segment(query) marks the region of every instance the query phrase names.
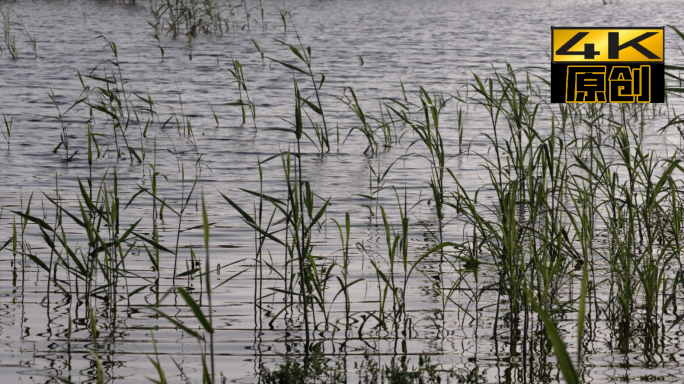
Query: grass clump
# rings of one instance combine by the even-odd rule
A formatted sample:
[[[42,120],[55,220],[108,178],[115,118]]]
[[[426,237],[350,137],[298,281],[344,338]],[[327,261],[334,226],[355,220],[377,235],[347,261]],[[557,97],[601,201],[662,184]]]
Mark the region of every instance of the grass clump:
[[[290,356],[284,356],[284,360],[272,369],[263,364],[260,365],[258,374],[262,384],[326,384],[341,383],[378,384],[382,383],[393,384],[430,384],[453,383],[477,383],[482,378],[472,372],[463,373],[450,369],[446,370],[433,363],[429,355],[418,355],[418,365],[411,364],[411,360],[406,356],[392,357],[390,362],[381,364],[378,357],[365,352],[361,360],[349,366],[349,356],[330,357],[323,354],[320,349],[316,348],[314,353],[305,358],[300,359]]]

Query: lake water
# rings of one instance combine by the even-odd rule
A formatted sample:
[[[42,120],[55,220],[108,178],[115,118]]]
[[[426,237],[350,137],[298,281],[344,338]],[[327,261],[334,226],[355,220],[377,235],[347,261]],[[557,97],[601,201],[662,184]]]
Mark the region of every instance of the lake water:
[[[279,9],[288,11],[304,46],[310,46],[315,74],[326,74],[321,96],[330,133],[330,152],[322,156],[311,142],[302,144],[303,174],[316,194],[331,201],[323,222],[314,232],[315,255],[341,258],[338,230],[332,219],[342,222],[347,211],[351,218],[351,262],[348,280],[364,279],[351,288],[352,312],[357,320],[378,309],[378,277],[369,260],[386,251],[384,226],[376,202],[363,197],[377,189],[376,173],[392,167],[382,182],[387,187],[394,186],[410,207],[409,257],[413,260],[435,245],[435,211],[430,201],[428,152],[415,134],[401,125],[402,141],[371,156],[362,133],[355,131],[344,141],[349,129],[359,125],[357,116],[339,100],[352,87],[365,112],[379,116],[379,100],[402,99],[401,81],[410,94],[419,88],[467,99],[475,94],[465,84],[476,74],[486,78],[510,65],[518,71],[530,67],[549,68],[550,26],[677,26],[684,18],[684,6],[674,1],[544,1],[263,1],[265,25],[254,1],[247,2],[253,19],[247,29],[244,7],[234,10],[237,26],[221,36],[200,35],[189,44],[185,37],[160,36],[163,60],[149,23],[154,21],[147,4],[123,5],[112,1],[0,1],[0,8],[15,22],[21,21],[36,40],[37,59],[26,33],[13,23],[20,58],[13,60],[5,45],[0,60],[0,113],[14,117],[10,151],[1,142],[0,181],[0,246],[12,235],[13,211],[25,211],[32,195],[31,214],[53,224],[55,208],[43,194],[56,198],[73,213],[79,214],[80,181],[90,176],[86,122],[90,112],[83,102],[64,114],[84,94],[79,71],[86,85],[104,86],[92,77],[104,77],[102,61],[114,59],[105,39],[116,44],[126,91],[153,98],[159,115],[142,138],[149,115],[146,102],[130,94],[130,111],[137,111],[140,122],[128,127],[127,139],[145,160],[139,162],[127,152],[117,160],[111,121],[96,112],[93,128],[104,156],[93,161],[94,191],[107,172],[106,185],[113,187],[112,173],[116,170],[122,207],[143,187],[151,188],[150,163],[156,163],[158,195],[169,206],[158,220],[159,243],[170,249],[178,248],[178,273],[190,269],[191,249],[204,259],[201,202],[203,192],[211,228],[211,264],[233,264],[212,276],[213,286],[242,271],[247,271],[217,289],[213,296],[217,370],[231,382],[256,382],[255,369],[262,363],[272,366],[287,352],[302,352],[300,322],[281,316],[268,327],[272,317],[282,309],[282,296],[262,298],[262,309],[255,309],[254,232],[222,197],[221,192],[252,213],[255,197],[241,190],[260,190],[258,162],[295,146],[294,134],[282,131],[294,120],[293,72],[268,58],[299,65],[292,51],[274,39],[297,43],[294,27],[284,30]],[[13,253],[10,245],[0,252],[0,375],[9,382],[36,383],[54,382],[50,375],[69,377],[75,382],[95,382],[94,349],[98,350],[109,380],[120,383],[142,382],[156,374],[146,355],[153,353],[152,334],[171,382],[185,382],[171,360],[172,356],[194,382],[202,376],[199,344],[150,309],[172,285],[174,255],[161,251],[159,291],[150,282],[157,278],[141,241],[126,260],[129,291],[144,287],[112,311],[99,297],[88,298],[97,312],[101,335],[95,345],[88,335],[85,307],[68,300],[53,286],[47,300],[48,275],[33,262]],[[378,354],[382,362],[403,351],[416,363],[420,353],[433,355],[433,361],[465,372],[475,368],[485,382],[553,382],[561,379],[551,356],[542,360],[535,374],[523,371],[521,354],[511,347],[506,331],[493,338],[497,297],[495,289],[482,291],[477,322],[467,319],[465,312],[476,313],[475,304],[465,292],[456,292],[441,321],[442,297],[428,277],[438,272],[446,282],[457,276],[433,259],[411,278],[406,293],[406,309],[413,320],[411,336],[403,343],[368,323],[366,338],[319,330],[314,335],[328,354],[336,354],[344,344],[351,366],[366,349]],[[623,353],[612,346],[605,318],[593,327],[594,339],[584,352],[582,378],[597,383],[631,381],[682,382],[681,331],[663,332],[660,353],[644,357],[637,345]],[[494,196],[482,160],[492,145],[482,134],[493,134],[485,108],[451,99],[441,119],[449,168],[470,194],[480,189],[484,199]],[[136,232],[148,236],[152,233],[153,199],[143,192],[121,213],[120,226],[126,229],[142,218]],[[256,130],[248,110],[244,126],[240,106],[228,105],[241,97],[230,73],[232,57],[242,64],[249,95],[256,107]],[[668,121],[662,116],[645,128],[644,145],[671,156],[670,144],[680,142],[676,129],[661,135],[654,131]],[[277,158],[263,164],[264,193],[285,199],[282,162]],[[23,236],[32,253],[47,263],[51,253],[36,224],[29,223]],[[172,295],[163,300],[159,310],[197,327],[191,311]],[[666,64],[682,65],[681,40],[670,29],[666,30]],[[400,228],[396,195],[389,187],[378,194],[390,221]],[[73,249],[88,245],[86,233],[65,216],[65,232]],[[462,225],[447,210],[443,241],[463,242]],[[571,353],[576,351],[576,313],[559,320]],[[283,248],[270,244],[262,257],[282,272]],[[63,116],[73,160],[66,162],[64,147],[56,149],[63,129],[51,93]],[[542,105],[537,130],[550,134],[550,106]],[[264,266],[263,292],[283,284]],[[197,184],[181,223],[170,209],[179,210],[197,178]],[[483,267],[478,283],[483,287],[497,279],[495,270]],[[303,97],[313,96],[310,80],[298,74]],[[340,296],[330,311],[334,319],[346,316]],[[176,284],[201,290],[199,279],[179,278]],[[463,111],[463,138],[459,150],[458,107]],[[578,288],[570,285],[558,298],[570,300]],[[545,84],[533,76],[530,82],[548,97]],[[76,319],[70,343],[66,335],[70,317]],[[182,120],[190,120],[194,136],[183,131]],[[337,284],[333,279],[327,298],[335,296]],[[548,72],[530,68],[531,73],[548,78]],[[362,242],[370,256],[352,246]],[[258,44],[267,58],[263,61],[253,42]],[[230,4],[221,3],[226,15]]]

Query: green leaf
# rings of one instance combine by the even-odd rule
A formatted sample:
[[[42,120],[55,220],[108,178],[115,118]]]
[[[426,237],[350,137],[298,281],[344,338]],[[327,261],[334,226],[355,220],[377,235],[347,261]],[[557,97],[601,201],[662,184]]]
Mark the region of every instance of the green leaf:
[[[88,75],[84,76],[86,77],[95,80],[111,84],[116,84],[116,82],[115,81],[104,78]]]
[[[47,272],[50,273],[50,268],[41,260],[36,256],[31,254],[26,254],[26,256],[37,264]]]
[[[119,240],[120,242],[124,242],[127,238],[137,226],[140,222],[141,222],[142,218],[135,223],[121,236]]]
[[[322,115],[322,110],[318,107],[306,99],[302,99],[314,112],[320,115]]]
[[[178,287],[177,290],[190,308],[197,319],[201,324],[207,332],[211,334],[215,332],[213,328],[197,304],[187,292],[187,291],[180,287]]]
[[[294,81],[296,105],[295,108],[295,132],[297,140],[301,140],[303,129],[303,124],[301,110],[301,98],[299,90],[297,85],[296,78],[293,76]]]
[[[256,224],[253,218],[242,209],[233,201],[225,195],[222,192],[221,194],[228,203],[241,214],[244,220],[249,223],[256,225]]]
[[[269,201],[283,205],[285,205],[286,204],[282,201],[271,196],[253,191],[242,188],[238,188],[241,190],[245,192],[261,198],[262,197],[268,200]],[[280,156],[280,154],[272,156],[273,157],[271,158]],[[262,164],[265,162],[261,162]]]
[[[195,274],[201,270],[201,268],[196,268],[184,272],[177,275],[175,276],[178,277],[182,277]]]
[[[239,272],[228,278],[216,286],[212,288],[212,291],[215,290],[221,286],[237,277],[243,273],[249,271],[246,269],[244,270]]]
[[[199,340],[203,341],[205,340],[203,336],[202,336],[197,332],[184,325],[184,324],[172,318],[166,314],[155,308],[152,308],[153,311],[165,318],[173,324],[178,328],[179,328],[185,332]]]
[[[144,241],[148,243],[157,249],[170,253],[175,255],[176,254],[172,251],[166,248],[154,241],[145,237],[134,232],[132,232],[134,236],[135,236]]]
[[[153,256],[146,244],[143,244],[145,248],[149,258],[151,262],[155,269],[155,271],[159,271],[159,266],[157,261],[154,255]]]
[[[547,334],[551,342],[561,371],[568,384],[579,384],[580,382],[578,374],[568,354],[564,343],[559,333],[555,324],[549,316],[536,301],[532,292],[531,292],[525,288],[525,294],[535,310],[538,314],[546,327]]]
[[[675,31],[679,36],[683,41],[684,39],[684,34],[677,29],[676,27],[669,25],[667,26],[669,27]]]
[[[24,218],[37,224],[41,227],[46,229],[52,232],[54,232],[54,231],[51,226],[46,223],[42,220],[29,215],[18,211],[10,211]]]
[[[291,51],[297,55],[305,64],[306,62],[306,61],[302,55],[296,47],[289,45],[288,45]]]
[[[132,297],[134,295],[149,287],[147,284],[136,289],[130,293],[129,292],[128,297]]]
[[[288,68],[302,73],[308,75],[308,73],[301,69],[293,65],[289,64],[267,57],[268,58],[273,61],[278,63]]]

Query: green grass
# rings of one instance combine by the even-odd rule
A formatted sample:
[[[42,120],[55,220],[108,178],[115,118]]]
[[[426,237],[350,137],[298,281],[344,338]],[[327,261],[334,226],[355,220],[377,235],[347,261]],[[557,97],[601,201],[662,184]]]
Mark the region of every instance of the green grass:
[[[646,105],[547,105],[545,92],[534,86],[529,73],[507,66],[486,79],[474,74],[463,97],[400,83],[401,97],[378,97],[379,113],[368,113],[367,103],[348,87],[339,99],[351,124],[341,130],[363,144],[357,149],[338,137],[338,151],[368,156],[369,188],[358,193],[365,218],[348,212],[333,218],[331,198],[319,195],[316,179],[306,171],[315,166],[308,151],[330,160],[330,110],[322,101],[326,75],[314,71],[312,48],[304,44],[287,11],[280,12],[284,33],[295,32],[296,45],[277,40],[290,57],[267,57],[292,79],[292,97],[281,102],[292,107],[291,126],[283,129],[290,146],[257,163],[259,190],[211,191],[203,189],[204,154],[180,93],[169,114],[159,112],[152,96],[133,93],[115,43],[104,38],[109,58],[79,78],[83,92],[71,103],[63,104],[52,90],[48,95],[56,110],[61,134],[53,155],[67,163],[87,156],[88,174],[76,181],[77,194],[64,197],[56,177],[54,191],[31,197],[13,209],[11,234],[0,249],[12,254],[13,285],[23,287],[26,272],[37,271],[44,280],[47,306],[77,301],[77,322],[69,321],[68,343],[90,343],[93,365],[92,382],[106,382],[114,376],[112,365],[104,364],[115,341],[116,311],[131,312],[131,301],[148,290],[153,298],[143,310],[156,315],[150,322],[190,336],[199,350],[201,383],[216,383],[222,375],[216,360],[222,324],[214,318],[216,291],[238,278],[253,289],[255,333],[286,324],[289,339],[277,365],[255,362],[255,375],[264,383],[349,382],[350,373],[362,383],[480,382],[485,379],[488,352],[477,352],[460,371],[421,355],[412,365],[406,344],[413,341],[422,322],[436,343],[446,343],[455,324],[475,338],[488,337],[497,345],[497,352],[516,357],[507,374],[533,373],[540,382],[561,374],[569,384],[589,381],[591,366],[585,364],[598,328],[604,327],[613,355],[634,353],[636,343],[644,340],[640,352],[649,357],[664,351],[659,337],[677,332],[684,317],[676,308],[681,299],[684,210],[681,147],[668,143],[668,156],[644,147],[644,129],[664,118],[670,122],[661,130],[674,130],[682,119],[667,115],[670,109]],[[155,33],[194,36],[200,33],[221,34],[242,24],[248,31],[255,11],[261,14],[260,25],[265,26],[265,8],[244,3],[229,8],[226,18],[216,4],[168,1],[152,4]],[[238,218],[254,236],[254,256],[247,260],[218,259],[210,240],[213,225]],[[410,193],[400,185],[389,185],[400,161],[410,157],[423,164],[426,175],[420,193]],[[229,71],[237,87],[242,125],[247,123],[248,110],[256,130],[256,107],[248,90],[243,65],[233,57]],[[476,152],[463,144],[463,132],[471,128],[467,116],[476,107],[487,114],[489,127],[474,139],[487,144],[487,151]],[[149,360],[157,375],[152,381],[165,384],[170,366],[185,375],[182,365],[161,355],[153,335]],[[204,258],[180,246],[192,233],[203,235]],[[461,160],[479,163],[477,187],[453,163]],[[157,151],[170,153],[178,165],[178,174],[163,174]],[[82,125],[67,122],[81,107],[89,113]],[[211,283],[225,267],[241,268],[218,284]],[[179,150],[169,136],[173,122],[186,150]],[[163,191],[181,183],[180,201],[173,201]],[[4,118],[8,153],[15,118]],[[97,165],[111,152],[118,166],[107,170]],[[232,212],[230,217],[214,214],[213,200]],[[385,153],[400,148],[406,152],[387,163]],[[9,14],[5,15],[5,41],[12,41]],[[172,299],[184,318],[163,307]],[[120,177],[129,166],[144,177]],[[194,175],[186,178],[185,161],[194,162]],[[326,253],[319,244],[338,244],[340,248]],[[417,298],[431,310],[412,310]],[[682,88],[671,88],[669,98],[677,97]],[[222,123],[209,103],[217,128]],[[146,268],[130,268],[132,258]],[[40,240],[40,246],[29,244],[28,237]],[[213,267],[210,256],[224,265]],[[347,363],[356,354],[357,366]],[[163,265],[173,257],[173,268]],[[81,305],[87,316],[78,317]]]

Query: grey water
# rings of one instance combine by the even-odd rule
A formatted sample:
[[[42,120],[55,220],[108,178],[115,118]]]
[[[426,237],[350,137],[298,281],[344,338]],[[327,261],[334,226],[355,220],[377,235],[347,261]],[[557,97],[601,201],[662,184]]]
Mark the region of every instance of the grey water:
[[[36,55],[23,28],[12,24],[20,57],[14,61],[5,45],[0,60],[0,114],[14,118],[10,148],[0,141],[0,246],[11,237],[15,211],[25,212],[31,201],[31,214],[54,221],[54,207],[45,196],[56,197],[73,212],[79,213],[79,182],[90,176],[86,125],[92,125],[103,151],[91,168],[95,191],[103,177],[111,188],[113,171],[117,173],[120,200],[127,204],[142,187],[151,188],[151,164],[156,166],[158,195],[170,207],[178,210],[197,179],[197,184],[181,223],[169,207],[157,222],[161,245],[174,250],[179,227],[178,273],[190,269],[191,249],[203,259],[201,196],[205,197],[211,229],[210,248],[212,263],[229,266],[212,278],[215,286],[236,273],[242,274],[218,288],[213,295],[217,370],[230,382],[256,382],[258,364],[275,365],[285,352],[301,350],[301,329],[283,316],[268,324],[283,306],[273,296],[262,299],[263,307],[255,310],[254,232],[220,194],[253,211],[256,198],[240,189],[260,190],[259,162],[295,146],[291,130],[295,103],[292,71],[268,58],[297,64],[297,57],[276,39],[297,43],[294,27],[284,30],[279,9],[288,11],[304,46],[310,46],[314,72],[326,76],[321,95],[330,134],[330,151],[323,155],[309,141],[303,145],[304,173],[316,194],[331,202],[322,225],[315,231],[315,254],[340,258],[339,232],[332,219],[342,221],[348,211],[352,222],[352,244],[363,243],[370,256],[352,247],[349,280],[364,279],[352,287],[352,311],[356,317],[378,310],[378,278],[369,261],[386,251],[384,229],[376,202],[364,197],[378,188],[377,176],[387,171],[377,203],[385,207],[389,220],[399,226],[397,198],[391,187],[411,206],[410,248],[413,260],[435,244],[434,206],[429,201],[430,168],[417,135],[403,127],[400,142],[371,155],[361,132],[349,130],[360,125],[357,117],[340,99],[354,90],[366,112],[380,116],[379,100],[402,99],[402,82],[409,93],[421,87],[465,100],[474,93],[467,85],[477,75],[487,78],[511,65],[525,83],[525,67],[534,75],[548,76],[551,26],[647,26],[678,25],[684,18],[684,7],[677,1],[528,1],[247,1],[251,22],[245,29],[245,7],[234,10],[240,26],[220,35],[201,35],[191,41],[162,34],[158,42],[152,36],[150,5],[88,0],[66,1],[0,1],[0,8],[36,38]],[[146,356],[154,354],[153,337],[171,383],[201,380],[201,349],[197,342],[151,310],[172,284],[174,255],[161,252],[159,291],[150,283],[156,276],[142,242],[128,255],[126,268],[140,277],[128,277],[129,291],[145,287],[121,302],[117,311],[111,312],[101,300],[91,297],[103,327],[97,345],[86,339],[88,327],[75,327],[71,342],[65,336],[71,318],[84,320],[89,315],[52,285],[48,299],[48,275],[32,261],[13,254],[11,245],[0,252],[0,376],[9,383],[49,383],[58,375],[76,382],[96,382],[95,348],[104,364],[108,382],[137,383],[157,374]],[[467,295],[457,293],[446,308],[444,321],[436,319],[443,300],[428,277],[438,266],[426,263],[423,273],[412,276],[407,291],[407,310],[414,320],[412,336],[401,346],[381,331],[365,339],[319,330],[315,336],[330,355],[344,345],[352,361],[369,349],[386,359],[397,353],[433,355],[433,361],[460,371],[476,368],[484,382],[522,382],[521,356],[512,354],[505,334],[492,339],[497,294],[485,290],[477,309]],[[683,382],[681,331],[664,333],[662,353],[651,360],[634,351],[619,354],[608,341],[607,324],[598,324],[591,352],[583,354],[584,377],[599,384],[628,381]],[[442,132],[447,144],[448,166],[470,193],[481,189],[484,199],[492,193],[483,163],[491,144],[484,135],[493,131],[484,107],[466,106],[452,98],[442,117]],[[115,59],[106,42],[116,43],[120,71],[140,121],[127,129],[143,160],[117,156],[110,120],[98,113],[90,124],[90,109],[82,103],[66,112],[84,94],[79,72],[85,84],[103,86],[90,77],[104,76],[103,61]],[[153,200],[143,192],[122,212],[121,225],[125,229],[142,218],[138,233],[152,233]],[[248,110],[244,125],[240,106],[230,105],[241,97],[230,73],[233,58],[242,64],[249,95],[256,107],[255,129]],[[286,194],[280,157],[262,164],[264,193],[281,198]],[[667,119],[645,127],[644,144],[667,155],[669,143],[680,141],[677,132],[656,133]],[[47,263],[51,253],[36,225],[30,222],[22,236],[35,255]],[[173,294],[162,301],[159,310],[197,327],[191,312]],[[670,29],[666,30],[666,64],[681,65],[684,59],[678,45],[683,43]],[[72,221],[64,225],[73,248],[87,244],[87,235]],[[560,321],[571,353],[576,352],[576,317]],[[464,241],[459,222],[446,220],[443,241]],[[147,118],[146,103],[132,93],[153,99],[159,115],[143,138]],[[56,149],[65,124],[73,160],[66,161],[63,147]],[[283,247],[268,246],[275,268],[283,269]],[[276,272],[264,270],[263,289],[278,287]],[[550,376],[533,380],[547,382],[563,380],[548,356]],[[198,277],[178,279],[177,285],[202,290]],[[483,286],[498,278],[493,270],[483,268],[479,283]],[[551,106],[543,106],[540,119],[548,135]],[[307,78],[297,75],[304,96],[314,95]],[[459,145],[457,110],[463,106],[463,139]],[[333,317],[345,318],[340,297],[332,308]],[[533,76],[529,82],[548,96],[545,83]],[[182,122],[190,120],[193,134],[185,133]],[[225,13],[237,3],[221,2]],[[264,61],[253,40],[266,55]]]

